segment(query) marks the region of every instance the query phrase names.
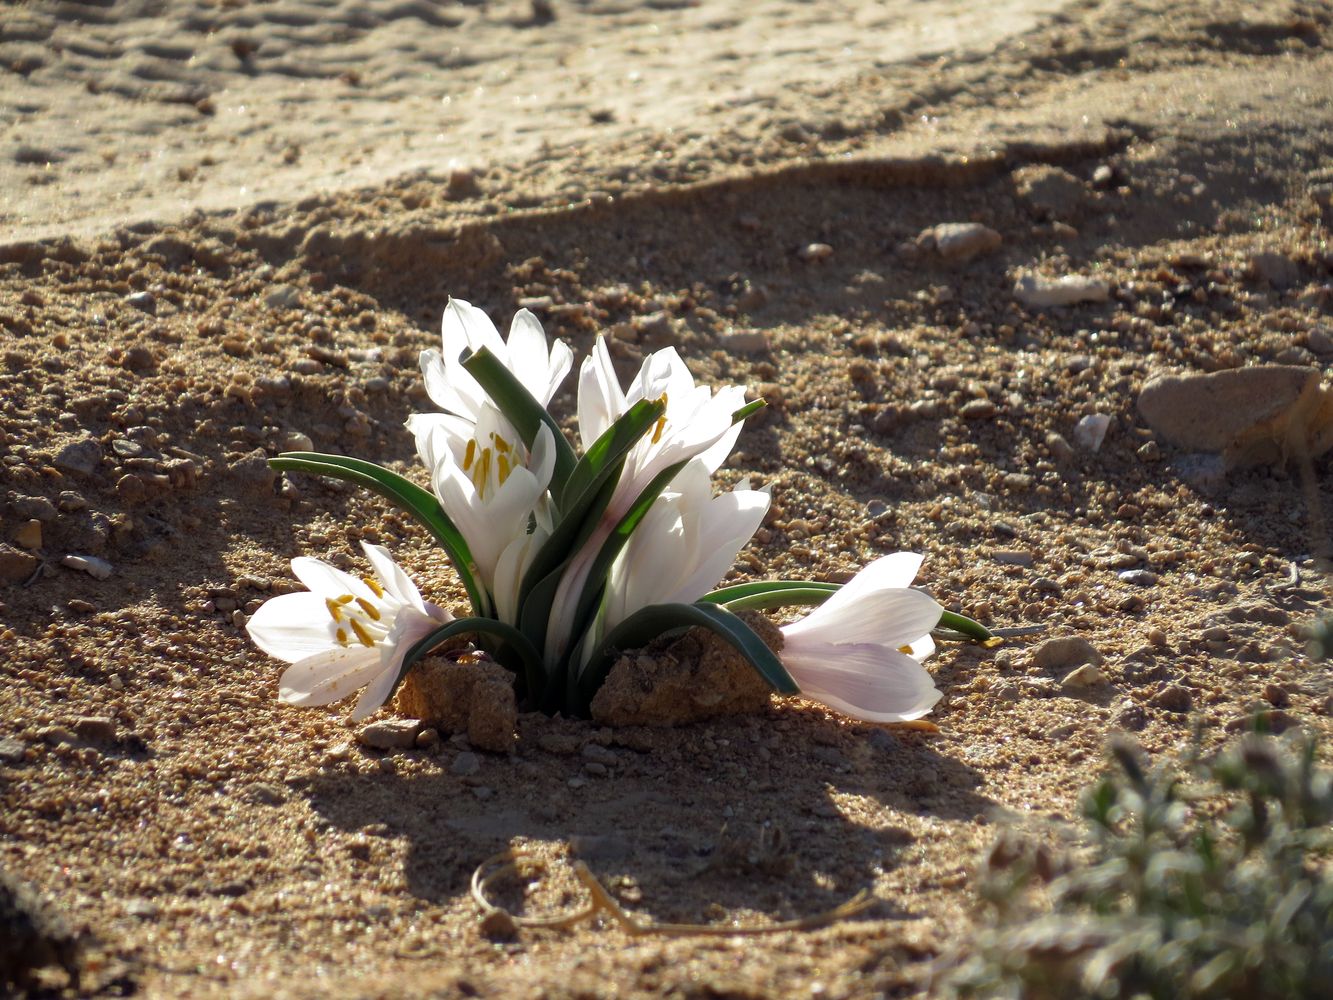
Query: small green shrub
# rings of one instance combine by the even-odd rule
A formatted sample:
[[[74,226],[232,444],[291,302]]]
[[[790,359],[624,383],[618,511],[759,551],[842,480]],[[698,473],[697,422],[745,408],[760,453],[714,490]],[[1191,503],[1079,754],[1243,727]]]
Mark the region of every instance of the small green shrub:
[[[1140,748],[1124,738],[1110,743],[1110,772],[1084,794],[1083,811],[1089,842],[1076,850],[1055,849],[1010,835],[1001,836],[983,862],[979,890],[991,918],[962,954],[944,967],[935,985],[939,994],[952,997],[1074,998],[1333,998],[1333,881],[1328,860],[1333,841],[1333,775],[1315,766],[1315,743],[1250,733],[1207,763],[1194,754],[1179,764],[1149,768]]]

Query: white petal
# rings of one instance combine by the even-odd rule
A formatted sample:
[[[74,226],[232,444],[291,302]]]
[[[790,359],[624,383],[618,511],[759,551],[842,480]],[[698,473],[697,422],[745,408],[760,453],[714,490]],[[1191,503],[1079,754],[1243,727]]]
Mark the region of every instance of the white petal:
[[[362,581],[320,560],[308,557],[299,557],[291,561],[292,569],[298,580],[312,592],[322,598],[328,597],[333,598],[350,593],[354,596],[369,599],[374,595]]]
[[[523,576],[537,550],[548,536],[548,532],[540,528],[535,533],[513,539],[505,548],[498,558],[494,575],[493,592],[497,617],[510,624],[518,624],[518,596]]]
[[[403,604],[411,607],[425,615],[425,608],[418,589],[414,583],[392,558],[387,548],[362,541],[362,548],[376,575],[387,594]]]
[[[714,498],[702,523],[697,545],[700,560],[691,573],[680,585],[672,600],[691,604],[715,587],[734,563],[739,552],[748,543],[760,526],[769,506],[769,496],[758,491],[736,491]]]
[[[486,347],[502,360],[506,358],[506,347],[495,326],[485,311],[464,300],[449,298],[442,324],[442,336],[446,360],[456,360],[466,349],[474,352]]]
[[[340,646],[293,663],[282,675],[280,681],[280,699],[286,703],[305,706],[323,706],[344,698],[369,682],[381,670],[381,655],[378,649],[357,645],[345,648]]]
[[[290,663],[337,646],[336,627],[328,611],[324,597],[314,593],[304,592],[278,596],[267,600],[247,622],[247,631],[252,641],[266,654]]]
[[[920,591],[903,588],[890,588],[862,594],[855,603],[842,602],[834,607],[837,595],[824,605],[815,609],[804,619],[783,628],[784,636],[804,636],[822,641],[850,643],[878,643],[896,648],[914,642],[937,625],[943,609],[928,595]]]
[[[514,316],[508,338],[508,358],[511,371],[536,399],[545,407],[572,364],[572,354],[568,347],[557,341],[555,347],[548,349],[546,336],[539,321],[528,309],[521,309]],[[558,367],[563,364],[563,371]]]
[[[782,661],[801,688],[802,694],[855,718],[875,722],[909,721],[924,716],[942,696],[929,674],[914,659],[888,647],[871,644],[840,645],[796,642],[784,648],[781,654]]]
[[[613,422],[626,411],[627,402],[618,382],[604,338],[599,336],[595,342],[592,350],[581,366],[578,389],[578,418],[581,443],[586,451]]]
[[[931,635],[927,634],[909,644],[910,654],[917,662],[921,662],[933,655],[936,650],[936,645]]]

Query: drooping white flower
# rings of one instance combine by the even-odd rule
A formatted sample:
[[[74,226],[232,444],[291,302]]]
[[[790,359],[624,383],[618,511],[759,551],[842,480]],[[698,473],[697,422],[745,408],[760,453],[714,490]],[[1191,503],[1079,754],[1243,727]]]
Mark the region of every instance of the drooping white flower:
[[[662,473],[680,463],[697,460],[708,474],[714,472],[734,445],[741,425],[733,422],[733,414],[746,404],[742,386],[726,386],[714,392],[706,386],[698,386],[673,347],[647,356],[627,392],[621,390],[605,341],[600,337],[581,367],[578,394],[579,432],[584,451],[631,406],[641,400],[665,400],[665,414],[627,455],[619,480],[601,520],[564,572],[553,601],[544,651],[547,662],[556,662],[571,645],[577,605],[599,551],[645,489]]]
[[[291,664],[280,678],[280,700],[294,705],[321,706],[336,702],[364,687],[350,718],[360,720],[376,711],[388,697],[408,649],[453,617],[449,612],[423,600],[410,578],[396,565],[385,548],[363,543],[363,549],[376,577],[357,578],[319,560],[303,556],[292,561],[292,570],[309,591],[278,596],[264,603],[246,625],[251,638],[262,651]]]
[[[551,527],[547,488],[555,468],[554,436],[546,425],[539,428],[531,453],[526,453],[495,405],[488,403],[479,409],[469,435],[463,432],[462,425],[438,421],[424,422],[414,415],[407,424],[416,436],[420,457],[431,473],[432,487],[443,508],[467,542],[482,585],[496,599],[497,609],[508,608],[511,614],[502,614],[502,619],[514,623],[518,584],[540,542],[530,530],[534,521],[542,539]]]
[[[920,662],[935,649],[929,632],[938,622],[943,610],[928,594],[909,588],[923,557],[913,553],[896,553],[871,562],[824,604],[799,621],[782,628],[785,644],[780,657],[804,695],[858,719],[877,722],[907,721],[924,716],[942,695]]]
[[[448,413],[473,423],[490,403],[490,398],[459,360],[464,352],[475,352],[485,346],[510,370],[540,404],[546,406],[572,366],[573,356],[571,349],[559,339],[548,345],[542,325],[528,309],[521,309],[514,315],[507,342],[502,340],[496,328],[484,311],[463,300],[450,298],[442,323],[442,351],[428,350],[421,353],[420,362],[428,394],[433,401]]]
[[[734,490],[714,496],[705,462],[695,458],[678,474],[641,522],[613,566],[608,580],[607,595],[601,624],[606,631],[645,606],[667,603],[693,603],[718,584],[760,525],[771,501],[767,491],[751,490],[745,481]]]

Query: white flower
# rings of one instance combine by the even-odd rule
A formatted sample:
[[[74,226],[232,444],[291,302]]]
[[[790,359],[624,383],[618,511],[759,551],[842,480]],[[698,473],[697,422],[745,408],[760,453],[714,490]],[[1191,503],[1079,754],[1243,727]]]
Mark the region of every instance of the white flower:
[[[710,475],[726,457],[740,432],[740,424],[733,422],[733,413],[745,405],[743,386],[726,386],[715,393],[706,386],[698,386],[675,350],[669,347],[645,358],[627,393],[621,390],[604,339],[599,337],[581,368],[578,395],[578,417],[581,442],[585,451],[630,407],[641,400],[664,400],[665,413],[627,455],[619,481],[599,524],[566,568],[553,601],[544,654],[548,662],[558,661],[572,643],[575,611],[598,553],[619,522],[658,475],[680,463],[696,459]]]
[[[309,591],[283,595],[265,602],[247,625],[251,639],[266,653],[291,664],[280,678],[280,700],[295,705],[320,706],[332,703],[365,686],[350,718],[360,720],[376,711],[388,697],[408,648],[451,619],[449,612],[423,600],[416,587],[383,547],[362,543],[377,579],[358,579],[314,558],[303,557],[292,560],[292,570]]]
[[[554,436],[546,425],[540,427],[530,455],[526,453],[499,411],[489,402],[478,411],[469,437],[460,432],[461,425],[443,421],[422,422],[415,415],[407,424],[416,435],[419,454],[431,473],[432,487],[443,508],[467,542],[482,586],[494,597],[503,621],[515,623],[518,584],[533,555],[551,527],[547,490],[555,464]],[[534,519],[539,536],[529,530]]]
[[[768,492],[750,489],[745,481],[732,491],[713,496],[708,469],[703,461],[695,458],[682,471],[655,503],[633,534],[611,570],[602,625],[606,631],[645,606],[667,603],[693,603],[717,585],[757,530],[770,504]]]
[[[925,715],[942,695],[919,661],[935,650],[929,632],[938,622],[943,610],[928,594],[909,588],[923,557],[913,553],[897,553],[873,561],[821,606],[802,619],[782,628],[785,642],[780,658],[805,695],[858,719],[877,722],[908,721]]]
[[[573,354],[567,345],[557,340],[548,347],[545,333],[538,319],[527,309],[518,310],[512,321],[507,343],[503,340],[485,312],[465,301],[451,298],[445,310],[442,325],[442,353],[431,349],[421,353],[420,362],[428,394],[433,401],[447,412],[474,423],[483,409],[490,404],[489,396],[461,364],[460,357],[465,351],[474,352],[486,346],[510,370],[540,404],[546,406],[572,366]]]

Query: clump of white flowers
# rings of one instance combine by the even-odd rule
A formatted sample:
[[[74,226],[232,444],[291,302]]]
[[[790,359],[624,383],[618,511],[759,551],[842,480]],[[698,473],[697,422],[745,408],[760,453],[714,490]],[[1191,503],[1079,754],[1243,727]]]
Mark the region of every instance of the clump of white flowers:
[[[296,705],[326,705],[361,690],[352,718],[364,718],[385,703],[414,662],[450,638],[464,634],[514,673],[518,694],[531,707],[584,715],[619,651],[694,625],[709,628],[734,645],[778,693],[802,693],[850,715],[872,721],[912,720],[926,714],[941,695],[920,663],[935,648],[930,633],[940,623],[984,640],[986,630],[961,616],[947,614],[929,595],[910,587],[922,557],[902,552],[872,562],[845,586],[804,581],[764,581],[715,589],[763,520],[770,495],[745,483],[715,496],[710,479],[733,447],[746,417],[764,404],[745,402],[743,386],[698,386],[673,348],[650,354],[627,389],[621,389],[605,341],[599,338],[578,373],[579,452],[566,438],[546,407],[573,365],[572,351],[560,341],[550,344],[532,313],[520,310],[505,341],[483,311],[461,300],[451,300],[444,315],[442,351],[424,351],[420,361],[428,394],[443,412],[412,415],[407,424],[430,478],[430,491],[368,461],[313,453],[287,453],[270,462],[277,469],[320,473],[373,489],[419,520],[445,550],[467,591],[471,612],[461,618],[422,600],[418,589],[381,546],[363,546],[375,576],[359,579],[312,558],[293,559],[293,571],[310,591],[272,598],[250,619],[249,632],[260,649],[291,664],[280,679],[280,698]],[[816,606],[806,618],[785,626],[782,654],[771,651],[735,612],[786,606]]]

